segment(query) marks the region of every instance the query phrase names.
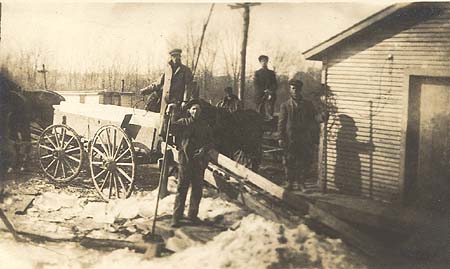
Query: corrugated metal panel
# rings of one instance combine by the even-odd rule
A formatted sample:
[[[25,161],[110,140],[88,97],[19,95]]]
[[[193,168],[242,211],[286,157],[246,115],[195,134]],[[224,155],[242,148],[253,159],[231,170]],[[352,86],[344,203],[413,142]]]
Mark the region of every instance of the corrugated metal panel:
[[[386,20],[375,29],[365,34],[358,36],[329,52],[327,66],[327,84],[332,95],[329,103],[337,112],[331,116],[328,126],[327,147],[325,151],[327,155],[327,188],[338,190],[342,192],[371,197],[374,199],[392,201],[399,193],[401,133],[404,87],[404,69],[412,67],[442,68],[450,68],[450,8],[428,19],[417,19],[417,14],[403,14],[404,16]],[[393,54],[393,60],[388,59],[389,54]]]

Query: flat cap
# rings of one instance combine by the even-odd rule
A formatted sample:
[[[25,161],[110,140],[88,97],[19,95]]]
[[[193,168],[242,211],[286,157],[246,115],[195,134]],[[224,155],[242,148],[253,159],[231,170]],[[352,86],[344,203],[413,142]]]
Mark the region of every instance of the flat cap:
[[[290,80],[289,81],[289,85],[291,85],[301,87],[303,86],[303,82],[301,80],[297,79],[292,79]]]
[[[258,61],[262,61],[263,59],[268,60],[269,60],[269,57],[266,55],[261,55],[258,57]]]
[[[182,52],[182,50],[177,48],[176,49],[172,49],[169,53],[171,56],[174,55],[180,55]]]
[[[202,106],[200,99],[193,99],[189,101],[188,101],[185,107],[186,109],[190,109],[193,105],[198,105]]]

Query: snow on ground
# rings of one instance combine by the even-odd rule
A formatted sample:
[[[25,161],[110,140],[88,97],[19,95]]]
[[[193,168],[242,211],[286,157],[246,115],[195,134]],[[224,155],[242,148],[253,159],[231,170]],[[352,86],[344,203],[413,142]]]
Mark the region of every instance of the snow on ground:
[[[261,217],[251,214],[243,219],[239,228],[235,231],[229,230],[218,235],[211,241],[205,244],[192,247],[165,258],[154,259],[149,261],[145,260],[139,255],[125,249],[116,250],[103,257],[94,268],[100,269],[129,268],[178,268],[181,264],[184,269],[195,268],[343,268],[347,269],[354,268],[367,268],[365,261],[352,252],[338,239],[331,239],[317,235],[304,225],[300,225],[295,229],[283,230],[279,224],[266,220]]]
[[[0,268],[96,268],[100,269],[127,268],[196,268],[267,268],[271,269],[284,268],[367,268],[366,260],[352,251],[338,239],[331,239],[313,232],[306,226],[302,224],[293,229],[286,229],[279,224],[252,214],[241,219],[239,227],[234,230],[228,230],[221,233],[205,244],[199,243],[191,247],[166,257],[148,260],[142,255],[127,249],[121,249],[109,252],[86,249],[75,243],[48,243],[43,244],[15,242],[8,232],[0,232]],[[156,191],[137,191],[129,199],[106,202],[98,202],[90,195],[82,194],[74,188],[57,189],[36,179],[20,185],[19,190],[25,192],[30,185],[35,189],[37,185],[41,194],[37,196],[33,205],[23,217],[9,212],[15,226],[53,236],[66,238],[73,235],[106,238],[123,239],[134,241],[142,240],[142,235],[149,231],[156,201]],[[213,219],[217,217],[242,211],[239,207],[213,195],[205,195],[201,202],[199,216],[203,219]],[[171,194],[160,201],[159,216],[171,215],[175,196]],[[19,201],[18,195],[8,197],[3,206],[11,207]],[[127,229],[129,234],[121,234],[122,229]]]
[[[153,217],[156,203],[157,194],[157,190],[146,192],[140,192],[127,199],[113,200],[107,203],[103,202],[90,202],[85,198],[80,198],[74,194],[69,194],[62,191],[57,193],[51,192],[47,192],[37,197],[33,205],[38,211],[45,212],[58,211],[60,217],[67,219],[73,217],[80,216],[83,218],[92,218],[95,222],[113,224],[117,219],[151,218]],[[199,217],[203,219],[212,219],[218,216],[233,212],[238,211],[239,207],[231,203],[215,197],[206,197],[202,199],[199,212]],[[175,197],[176,195],[172,194],[159,201],[158,216],[172,214]],[[189,199],[187,199],[187,204],[189,204]]]
[[[182,265],[183,269],[206,268],[315,268],[367,268],[366,261],[358,256],[350,250],[338,239],[330,239],[316,234],[303,224],[294,229],[284,230],[281,225],[252,214],[242,219],[239,229],[225,231],[206,244],[200,244],[164,258],[145,259],[144,255],[135,253],[127,249],[121,249],[110,252],[102,252],[80,248],[73,244],[59,244],[59,248],[50,246],[26,245],[11,240],[0,240],[0,268],[87,268],[104,269],[127,268],[178,268]]]

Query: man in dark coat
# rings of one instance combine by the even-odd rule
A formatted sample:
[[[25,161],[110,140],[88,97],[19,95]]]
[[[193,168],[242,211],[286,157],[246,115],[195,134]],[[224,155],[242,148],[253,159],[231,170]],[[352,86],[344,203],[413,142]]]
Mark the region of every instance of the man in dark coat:
[[[290,99],[282,104],[280,108],[280,112],[278,124],[279,138],[279,144],[285,151],[283,162],[285,170],[285,176],[287,181],[286,188],[292,189],[294,183],[298,183],[299,189],[304,192],[305,188],[304,181],[311,164],[314,139],[313,135],[315,127],[321,120],[321,116],[317,112],[312,102],[304,99],[301,94],[303,83],[299,80],[289,80],[290,90]]]
[[[174,227],[179,227],[183,215],[187,193],[190,185],[192,186],[188,215],[188,219],[197,224],[201,220],[197,217],[202,196],[204,173],[209,161],[209,157],[208,153],[213,145],[212,130],[208,123],[200,117],[202,110],[199,100],[192,100],[186,106],[189,113],[188,117],[178,119],[173,121],[171,125],[171,129],[178,138],[177,147],[179,151],[179,179],[175,201],[172,225]],[[167,110],[172,112],[176,105],[170,103]]]
[[[222,108],[230,112],[234,112],[241,109],[241,102],[238,97],[234,94],[232,92],[232,88],[230,87],[226,87],[224,91],[225,91],[225,95],[223,99],[217,104],[217,107]]]
[[[277,81],[275,73],[273,70],[269,70],[267,64],[268,66],[269,57],[265,55],[261,55],[258,59],[261,65],[261,69],[256,71],[254,77],[255,96],[255,100],[257,107],[257,111],[263,115],[266,120],[272,120],[274,111],[274,106],[276,99]]]
[[[182,49],[174,49],[169,52],[171,59],[168,64],[163,75],[160,77],[159,81],[148,86],[140,90],[141,94],[150,94],[156,91],[162,91],[160,100],[161,104],[161,108],[160,111],[162,124],[167,105],[172,103],[176,104],[175,114],[178,115],[181,109],[188,101],[192,99],[192,83],[193,77],[192,72],[189,67],[185,66],[181,61],[181,57]],[[160,130],[160,134],[164,134],[165,127],[163,126]]]

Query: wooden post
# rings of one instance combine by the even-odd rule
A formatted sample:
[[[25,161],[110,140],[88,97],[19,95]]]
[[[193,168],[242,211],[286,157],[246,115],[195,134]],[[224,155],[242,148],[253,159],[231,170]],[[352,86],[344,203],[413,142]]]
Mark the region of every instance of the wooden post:
[[[38,70],[36,71],[43,74],[44,84],[44,89],[48,90],[47,89],[46,74],[48,72],[45,68],[45,64],[42,64],[42,70]]]
[[[195,75],[201,52],[204,39],[207,27],[209,23],[212,13],[213,9],[215,4],[213,3],[210,8],[207,18],[203,26],[202,33],[200,40],[200,42],[197,55],[196,56],[195,64],[194,64],[192,72],[193,73],[193,77],[195,77]]]
[[[237,9],[244,8],[243,17],[243,35],[241,51],[240,74],[240,80],[238,92],[238,97],[242,101],[242,105],[244,108],[245,85],[246,74],[245,76],[246,68],[246,51],[248,39],[248,35],[250,19],[250,6],[260,5],[260,3],[244,3],[242,4],[238,4],[228,5],[232,9]]]
[[[325,193],[327,189],[327,156],[328,122],[327,118],[320,126],[320,137],[319,146],[318,170],[319,186],[321,191]],[[329,114],[328,113],[328,96],[329,92],[328,87],[326,82],[327,78],[327,60],[328,59],[324,58],[322,67],[321,82],[324,88],[325,102],[325,113]]]
[[[242,101],[242,105],[244,105],[245,86],[246,72],[246,51],[248,39],[248,34],[250,19],[250,9],[247,5],[244,7],[243,22],[243,37],[241,51],[240,75],[240,79],[238,95],[239,99]]]

